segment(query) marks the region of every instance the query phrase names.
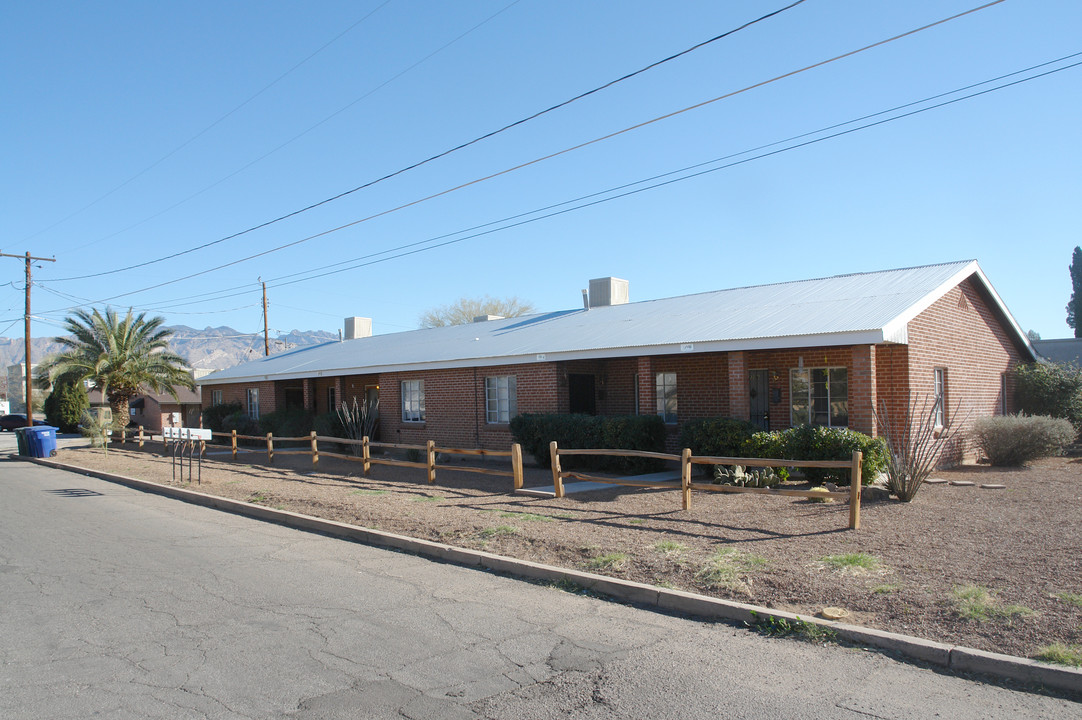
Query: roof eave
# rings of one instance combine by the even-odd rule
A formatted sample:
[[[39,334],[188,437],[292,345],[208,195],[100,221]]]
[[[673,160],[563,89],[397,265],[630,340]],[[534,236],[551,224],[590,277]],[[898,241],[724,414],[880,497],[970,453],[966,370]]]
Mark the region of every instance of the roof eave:
[[[523,355],[464,358],[439,361],[379,365],[307,371],[246,375],[217,379],[201,378],[202,384],[206,386],[353,375],[376,374],[386,372],[410,372],[462,368],[467,368],[609,358],[767,350],[812,348],[849,345],[868,345],[886,342],[905,342],[904,338],[888,337],[883,329],[876,329],[805,335],[734,339],[730,340],[603,348]]]

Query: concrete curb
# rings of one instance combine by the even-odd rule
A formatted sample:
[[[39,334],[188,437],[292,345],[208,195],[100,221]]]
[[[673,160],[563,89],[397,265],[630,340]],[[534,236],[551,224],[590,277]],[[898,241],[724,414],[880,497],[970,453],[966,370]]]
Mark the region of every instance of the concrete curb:
[[[924,639],[731,601],[512,558],[347,524],[100,471],[81,468],[42,458],[20,457],[40,465],[93,477],[191,503],[286,526],[370,545],[392,548],[468,567],[475,567],[529,579],[557,582],[568,581],[622,601],[700,617],[754,624],[770,618],[796,623],[811,623],[833,631],[837,638],[851,644],[887,651],[903,658],[922,662],[959,673],[973,673],[1025,683],[1075,694],[1082,694],[1082,670],[1041,663],[1034,660],[941,643]]]

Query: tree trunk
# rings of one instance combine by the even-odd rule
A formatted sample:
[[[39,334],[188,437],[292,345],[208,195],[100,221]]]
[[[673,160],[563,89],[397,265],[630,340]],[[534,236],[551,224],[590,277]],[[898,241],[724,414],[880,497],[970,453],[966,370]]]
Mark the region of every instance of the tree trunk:
[[[130,396],[116,396],[110,395],[109,400],[110,407],[112,414],[112,428],[119,430],[125,428],[128,424],[130,420],[130,406],[129,404]]]

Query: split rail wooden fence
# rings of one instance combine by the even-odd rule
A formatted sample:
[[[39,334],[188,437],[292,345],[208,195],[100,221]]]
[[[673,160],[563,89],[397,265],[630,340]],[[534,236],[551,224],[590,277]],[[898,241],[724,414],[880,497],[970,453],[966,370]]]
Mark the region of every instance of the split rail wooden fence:
[[[690,449],[685,448],[680,455],[647,451],[600,449],[561,449],[554,440],[549,446],[555,497],[564,498],[563,480],[568,478],[591,482],[681,491],[683,510],[691,509],[691,490],[715,492],[744,493],[815,499],[849,500],[849,529],[860,528],[861,472],[862,452],[854,451],[851,460],[828,461],[816,460],[783,460],[705,456],[693,456]],[[746,467],[794,467],[851,469],[851,483],[849,490],[828,492],[790,489],[756,488],[696,482],[692,482],[692,468],[696,465],[740,465]],[[561,470],[560,456],[579,456],[584,455],[647,458],[680,462],[680,484],[659,480],[637,480],[633,478],[606,477]]]
[[[228,433],[215,431],[211,436],[229,439],[234,460],[238,453],[238,440],[244,440],[265,443],[268,462],[273,463],[276,455],[290,455],[305,454],[311,456],[313,465],[318,465],[321,456],[363,463],[363,473],[367,478],[372,465],[382,465],[426,469],[428,484],[435,484],[437,469],[442,469],[512,478],[514,490],[521,489],[523,485],[523,463],[521,446],[515,442],[508,451],[438,447],[431,439],[423,445],[387,443],[372,441],[366,436],[359,440],[317,435],[315,431],[306,436],[292,437],[276,437],[271,433],[261,436],[238,435],[235,430]],[[507,470],[461,465],[437,464],[437,454],[485,457],[507,457],[511,459],[512,470]],[[412,450],[425,454],[425,462],[402,460],[373,456],[372,449]],[[361,455],[332,452],[318,449],[321,442],[360,447]],[[308,443],[308,448],[275,449],[274,441]]]

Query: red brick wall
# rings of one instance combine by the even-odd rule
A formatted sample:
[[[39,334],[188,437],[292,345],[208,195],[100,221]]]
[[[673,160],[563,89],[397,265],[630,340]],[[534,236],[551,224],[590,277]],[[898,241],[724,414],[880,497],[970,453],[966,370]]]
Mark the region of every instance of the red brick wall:
[[[465,448],[508,449],[512,442],[508,424],[488,424],[485,415],[485,377],[511,375],[516,377],[518,413],[548,413],[557,411],[557,368],[555,364],[517,365],[380,374],[381,437],[384,441],[411,444],[422,444],[430,438],[439,444]],[[401,383],[407,380],[424,380],[425,402],[425,422],[402,422]]]
[[[1022,360],[1021,352],[1013,342],[982,290],[970,280],[965,280],[908,324],[908,386],[915,398],[931,397],[934,390],[934,368],[945,368],[945,390],[948,411],[968,429],[976,418],[1001,413],[1001,378]],[[957,461],[974,453],[972,446],[963,438],[947,459]],[[1007,397],[1007,412],[1013,412],[1013,397]]]
[[[811,368],[834,367],[847,367],[850,384],[848,398],[851,416],[849,427],[867,433],[871,428],[867,426],[854,426],[852,411],[854,402],[853,361],[862,346],[834,346],[822,348],[808,348],[788,350],[755,351],[747,352],[747,370],[767,370],[770,399],[769,408],[769,422],[771,431],[791,428],[790,369],[801,367]],[[747,394],[747,376],[743,375],[743,393]],[[749,419],[747,409],[739,419]],[[856,388],[862,392],[864,387],[858,382]]]
[[[223,385],[206,385],[201,387],[202,406],[206,408],[212,405],[212,390],[222,390],[222,403],[227,404],[235,402],[240,404],[243,411],[247,413],[247,388],[255,388],[259,390],[260,417],[277,409],[275,381],[258,381],[260,382],[242,383]]]

